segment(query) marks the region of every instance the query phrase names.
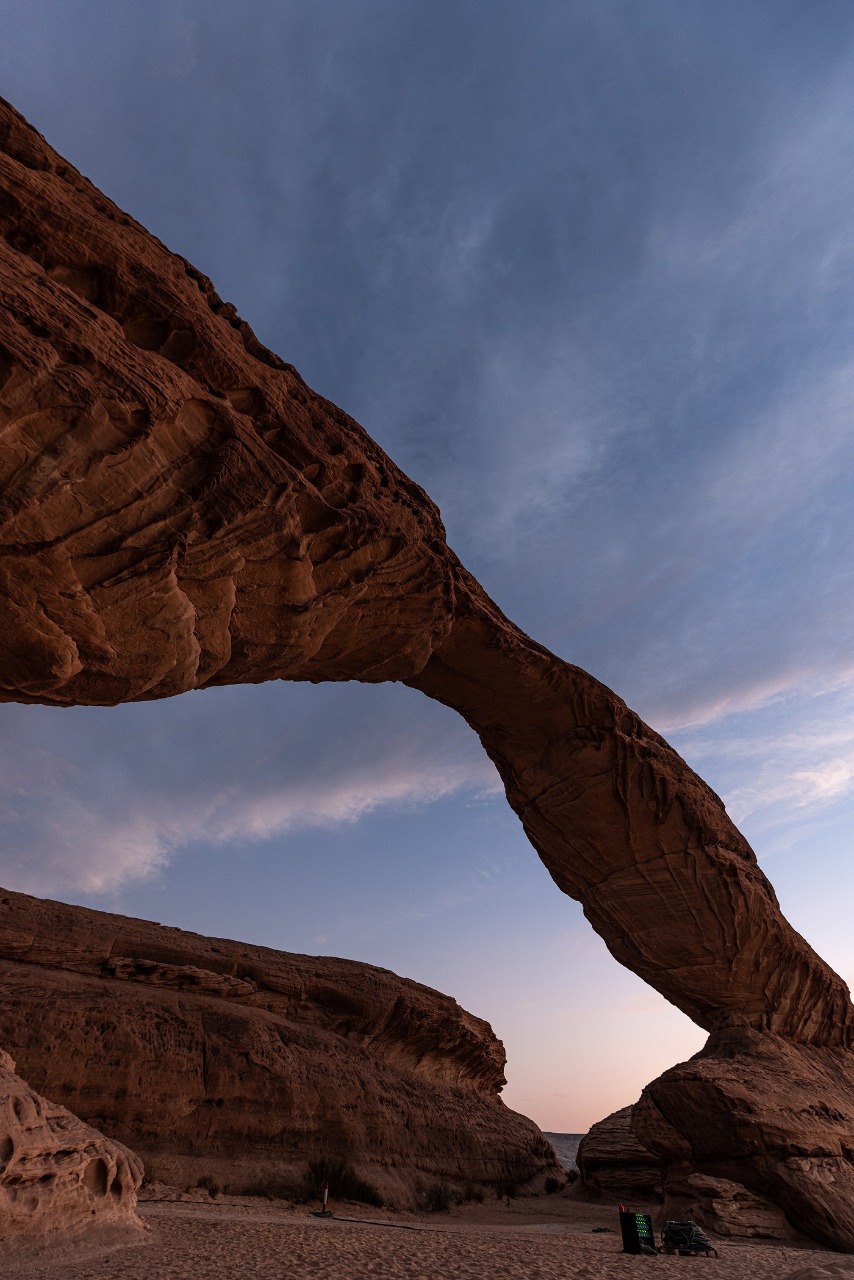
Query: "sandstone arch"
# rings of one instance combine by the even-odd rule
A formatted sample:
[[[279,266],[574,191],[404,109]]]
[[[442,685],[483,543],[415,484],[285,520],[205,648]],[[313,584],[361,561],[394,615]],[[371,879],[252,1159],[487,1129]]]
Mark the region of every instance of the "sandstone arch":
[[[215,684],[276,679],[403,681],[458,710],[478,733],[537,852],[560,888],[578,900],[614,955],[711,1032],[701,1070],[651,1085],[635,1118],[638,1132],[672,1167],[725,1171],[776,1199],[799,1225],[839,1246],[854,1249],[854,1091],[851,1071],[854,1018],[847,987],[782,917],[773,890],[719,800],[670,747],[599,681],[548,653],[508,621],[447,547],[438,510],[346,414],[311,391],[293,368],[268,351],[198,271],[171,253],[57,156],[6,103],[0,116],[0,258],[4,311],[0,351],[2,583],[7,613],[0,642],[0,699],[67,705],[162,697]],[[774,1076],[782,1122],[771,1139],[762,1111]],[[698,1142],[704,1108],[715,1114],[714,1140]],[[741,1062],[741,1093],[717,1061]],[[806,1081],[821,1094],[819,1109],[804,1113]]]

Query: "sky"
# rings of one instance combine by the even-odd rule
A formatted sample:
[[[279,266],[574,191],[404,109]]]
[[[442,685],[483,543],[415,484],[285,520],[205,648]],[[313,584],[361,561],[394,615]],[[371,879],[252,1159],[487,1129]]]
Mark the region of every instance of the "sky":
[[[0,89],[72,163],[155,234],[209,275],[264,342],[349,413],[440,506],[452,548],[516,624],[616,690],[706,778],[752,843],[789,919],[851,985],[853,981],[854,632],[854,432],[854,6],[838,0],[407,0],[0,0]],[[455,714],[402,686],[280,684],[215,690],[117,709],[0,706],[0,883],[9,888],[301,953],[339,955],[380,965],[444,991],[490,1022],[508,1051],[506,1101],[550,1131],[582,1132],[703,1044],[704,1033],[614,960],[530,849],[475,736]]]

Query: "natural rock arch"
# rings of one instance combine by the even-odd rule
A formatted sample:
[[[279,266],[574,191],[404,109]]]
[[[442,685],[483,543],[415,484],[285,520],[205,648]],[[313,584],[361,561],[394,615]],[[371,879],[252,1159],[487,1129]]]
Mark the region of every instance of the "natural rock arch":
[[[277,679],[403,681],[459,711],[480,736],[531,842],[561,890],[576,898],[612,953],[712,1034],[690,1088],[671,1072],[647,1091],[635,1121],[640,1137],[675,1168],[696,1164],[728,1174],[777,1199],[799,1226],[854,1250],[854,1092],[850,1067],[854,1017],[846,985],[786,922],[752,851],[712,792],[671,748],[598,680],[549,653],[508,621],[448,548],[437,509],[346,414],[310,390],[293,368],[265,349],[203,275],[156,240],[65,163],[9,105],[0,117],[0,251],[4,312],[0,366],[2,581],[7,610],[0,642],[0,699],[61,705],[108,705],[226,683]],[[698,1115],[680,1110],[687,1095],[714,1111],[714,1138],[704,1146],[697,1137]],[[779,1073],[777,1112],[791,1113],[768,1146],[767,1081]],[[722,1086],[717,1054],[743,1063],[751,1087]],[[819,1110],[804,1112],[805,1079],[821,1092]]]

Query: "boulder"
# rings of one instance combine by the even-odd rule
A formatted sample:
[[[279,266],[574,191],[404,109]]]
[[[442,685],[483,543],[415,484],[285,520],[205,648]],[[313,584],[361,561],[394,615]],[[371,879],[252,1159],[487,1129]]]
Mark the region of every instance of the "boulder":
[[[683,1200],[692,1175],[702,1175],[687,1192],[713,1201],[713,1178],[736,1183],[761,1201],[770,1201],[798,1231],[845,1252],[854,1252],[852,1209],[854,1202],[854,1079],[850,1052],[835,1046],[806,1045],[744,1027],[733,1027],[712,1036],[702,1051],[685,1063],[677,1065],[647,1087],[632,1112],[632,1127],[640,1142],[663,1160],[665,1200]],[[771,1226],[768,1211],[734,1192],[732,1206],[714,1206],[714,1213],[733,1228],[740,1218],[752,1214]]]
[[[20,1249],[30,1253],[61,1244],[63,1248],[76,1241],[126,1242],[140,1236],[145,1228],[135,1212],[137,1190],[142,1180],[142,1162],[124,1146],[103,1136],[64,1108],[40,1096],[17,1075],[15,1063],[8,1054],[0,1050],[0,1247],[7,1258]]]

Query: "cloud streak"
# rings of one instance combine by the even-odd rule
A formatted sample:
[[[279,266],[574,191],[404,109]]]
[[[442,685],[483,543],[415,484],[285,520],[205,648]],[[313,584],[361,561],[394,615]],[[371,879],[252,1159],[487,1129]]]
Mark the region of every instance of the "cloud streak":
[[[0,861],[0,881],[8,887],[41,894],[74,891],[108,893],[158,874],[179,851],[283,839],[305,828],[348,826],[381,808],[398,810],[423,806],[463,793],[471,798],[501,793],[499,778],[472,735],[442,708],[429,707],[409,725],[402,715],[419,697],[403,689],[377,690],[339,687],[330,690],[282,689],[281,708],[288,721],[285,733],[269,720],[270,694],[254,689],[212,691],[170,703],[165,718],[147,707],[59,710],[4,707],[0,740],[0,811],[7,835]]]
[[[760,839],[760,849],[774,846],[787,828],[803,828],[804,823],[832,812],[854,795],[854,673],[845,680],[831,684],[803,681],[769,699],[751,712],[734,712],[709,721],[703,727],[671,735],[675,744],[721,793],[735,821]]]

